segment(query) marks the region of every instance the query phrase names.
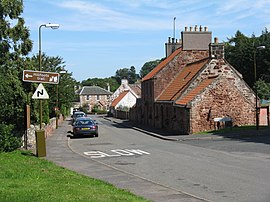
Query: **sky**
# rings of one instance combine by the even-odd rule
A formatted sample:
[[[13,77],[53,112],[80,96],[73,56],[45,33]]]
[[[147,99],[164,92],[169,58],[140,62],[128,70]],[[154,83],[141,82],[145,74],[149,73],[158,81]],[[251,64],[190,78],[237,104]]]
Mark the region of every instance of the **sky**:
[[[41,49],[46,55],[51,57],[58,56],[62,57],[68,71],[72,73],[73,77],[78,81],[86,80],[89,78],[104,78],[114,76],[118,69],[125,68],[135,67],[138,74],[143,65],[147,62],[165,57],[165,44],[168,40],[168,37],[173,37],[180,38],[180,33],[187,27],[198,25],[207,26],[208,30],[212,32],[212,37],[218,37],[220,42],[225,41],[229,38],[233,37],[238,30],[249,37],[253,34],[259,36],[266,27],[270,31],[270,0],[23,0],[24,10],[22,16],[25,20],[26,25],[30,31],[30,37],[33,42],[33,48],[29,56],[31,56],[38,53],[39,40],[38,29],[40,25],[48,23],[55,23],[60,24],[60,28],[55,30],[48,28],[42,27],[41,32]]]

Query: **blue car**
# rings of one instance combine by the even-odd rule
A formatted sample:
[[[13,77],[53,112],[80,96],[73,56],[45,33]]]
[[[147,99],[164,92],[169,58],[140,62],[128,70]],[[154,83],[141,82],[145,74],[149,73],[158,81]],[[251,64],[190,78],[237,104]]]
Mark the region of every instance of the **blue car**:
[[[98,137],[98,126],[96,122],[90,118],[88,117],[78,117],[73,124],[73,136],[89,136]]]

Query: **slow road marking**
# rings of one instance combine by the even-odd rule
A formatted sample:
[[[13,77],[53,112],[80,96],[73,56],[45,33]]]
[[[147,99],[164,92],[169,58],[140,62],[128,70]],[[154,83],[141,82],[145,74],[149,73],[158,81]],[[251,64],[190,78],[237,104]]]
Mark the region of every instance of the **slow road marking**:
[[[126,156],[143,155],[148,155],[151,153],[138,149],[113,149],[115,150],[110,150],[110,153],[107,153],[99,151],[90,151],[84,152],[84,155],[89,156],[91,157],[89,158],[97,158],[114,157]]]

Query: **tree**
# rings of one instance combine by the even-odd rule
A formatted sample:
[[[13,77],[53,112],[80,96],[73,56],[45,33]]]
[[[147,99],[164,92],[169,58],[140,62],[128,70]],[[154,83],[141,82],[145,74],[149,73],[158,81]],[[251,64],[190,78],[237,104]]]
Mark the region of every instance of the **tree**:
[[[261,36],[257,37],[254,35],[248,37],[243,34],[239,31],[237,31],[234,37],[230,38],[228,42],[225,45],[225,56],[229,63],[233,66],[242,74],[244,79],[250,87],[255,89],[255,86],[257,86],[259,98],[265,98],[268,96],[269,100],[269,94],[266,89],[270,81],[270,34],[266,29],[262,32]],[[254,70],[254,62],[256,62],[257,78],[257,82],[255,81]],[[267,48],[258,51],[257,47],[263,45]]]
[[[50,96],[50,99],[43,102],[43,120],[47,123],[51,117],[55,117],[56,113],[55,108],[59,108],[60,112],[65,115],[68,115],[69,109],[72,105],[72,104],[75,99],[75,94],[74,89],[76,82],[72,77],[72,74],[65,70],[65,63],[61,57],[57,56],[58,57],[53,57],[42,54],[42,60],[41,62],[43,71],[52,72],[56,72],[60,74],[59,84],[55,85],[51,84],[43,84],[46,90]],[[37,116],[39,113],[38,103],[33,103],[34,108],[33,111]],[[33,64],[38,64],[39,59],[38,55],[32,57]],[[39,120],[39,115],[35,119],[35,120]]]
[[[24,117],[23,116],[24,106],[27,101],[27,95],[24,90],[24,86],[22,80],[22,72],[26,62],[25,56],[31,51],[32,47],[32,43],[29,38],[30,34],[28,28],[25,27],[24,23],[24,19],[20,16],[23,10],[23,6],[21,0],[1,0],[0,3],[0,93],[1,99],[0,108],[1,112],[0,119],[0,123],[8,123],[16,126],[15,130],[23,130]]]
[[[225,56],[229,63],[233,65],[243,76],[244,80],[252,87],[254,84],[254,75],[252,74],[251,73],[254,68],[254,57],[253,59],[254,51],[254,44],[253,46],[254,39],[248,37],[243,34],[239,31],[237,31],[234,37],[230,38],[229,40],[225,45]]]
[[[21,0],[0,0],[0,98],[0,112],[1,110],[0,119],[0,151],[11,151],[18,148],[21,144],[20,137],[24,128],[24,107],[27,100],[27,95],[24,90],[24,86],[22,80],[22,70],[26,63],[26,55],[32,50],[32,43],[28,36],[30,36],[29,31],[24,24],[24,19],[20,16],[23,10],[23,6]]]
[[[258,95],[261,99],[270,100],[270,82],[267,82],[261,79],[260,78],[256,84],[257,84]]]
[[[140,77],[142,78],[144,77],[158,65],[162,60],[163,59],[157,59],[157,60],[146,62],[143,66],[140,71]]]
[[[136,70],[134,66],[131,66],[129,69],[127,68],[118,69],[115,74],[115,78],[119,84],[121,84],[121,80],[123,79],[127,79],[130,84],[134,84],[137,80],[140,77],[136,74]]]

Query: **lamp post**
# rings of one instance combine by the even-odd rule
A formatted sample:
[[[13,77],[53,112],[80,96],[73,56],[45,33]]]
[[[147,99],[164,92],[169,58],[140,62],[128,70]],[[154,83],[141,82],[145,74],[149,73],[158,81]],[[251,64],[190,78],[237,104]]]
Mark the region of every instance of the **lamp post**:
[[[41,28],[43,27],[55,29],[58,29],[60,25],[58,24],[49,23],[47,24],[43,24],[39,26],[39,71],[41,71],[41,63],[42,59],[41,46]],[[40,131],[42,128],[42,100],[38,101],[40,102]]]
[[[258,95],[256,81],[257,83],[257,75],[256,54],[257,50],[260,50],[265,49],[265,46],[258,46],[254,51],[254,73],[255,89],[255,112],[256,126],[256,130],[259,130],[259,115],[258,100]]]
[[[42,128],[42,101],[40,98],[39,102],[40,106],[40,130],[37,130],[35,131],[36,135],[36,153],[38,157],[45,157],[46,155],[46,145],[45,136],[45,132]],[[50,24],[43,24],[39,26],[39,71],[41,71],[41,56],[42,58],[41,51],[41,28],[43,27],[55,29],[59,28],[59,24],[54,24],[48,23]]]
[[[56,101],[56,105],[55,109],[56,115],[56,129],[58,128],[59,110],[60,112],[59,105],[59,84],[57,84],[56,89],[56,97],[57,95]],[[59,72],[60,76],[61,79],[61,74],[64,74],[68,72],[66,70],[62,70]],[[59,80],[60,83],[60,78]]]

